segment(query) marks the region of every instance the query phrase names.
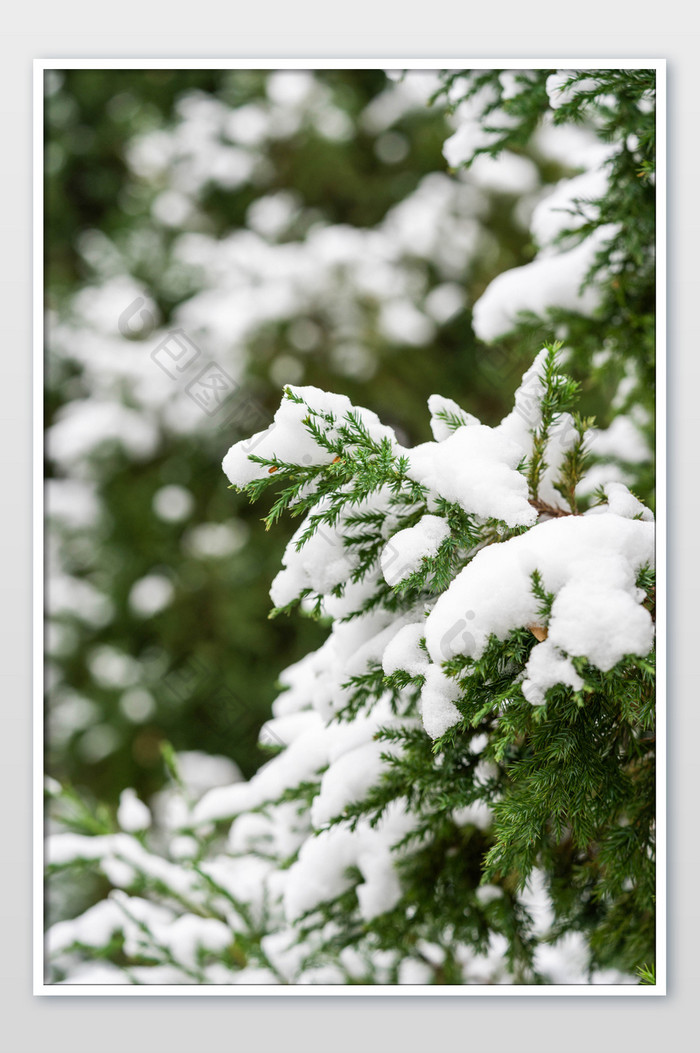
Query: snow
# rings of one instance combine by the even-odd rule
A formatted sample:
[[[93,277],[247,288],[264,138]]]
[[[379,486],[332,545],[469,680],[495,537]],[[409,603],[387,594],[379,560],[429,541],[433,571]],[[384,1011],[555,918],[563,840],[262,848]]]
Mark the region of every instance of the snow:
[[[533,146],[542,157],[570,169],[587,169],[599,163],[601,142],[590,125],[559,124],[555,126],[551,114],[545,114],[533,137]]]
[[[342,520],[338,526],[331,527],[323,523],[301,548],[297,549],[298,544],[309,525],[307,516],[297,529],[287,545],[282,560],[283,568],[271,583],[270,596],[275,607],[284,607],[302,594],[304,590],[310,589],[317,594],[326,595],[335,587],[348,581],[358,561],[345,544],[345,533]],[[313,509],[313,515],[321,514],[330,507],[330,498],[319,502]]]
[[[651,522],[654,518],[652,511],[643,505],[629,490],[622,482],[611,481],[604,484],[604,490],[607,498],[609,511],[622,517],[631,519],[640,518],[644,521]],[[591,509],[592,515],[599,509]],[[605,506],[600,506],[602,510]]]
[[[69,948],[75,943],[97,948],[108,944],[114,933],[122,929],[124,921],[124,914],[113,900],[107,899],[99,902],[74,919],[58,922],[48,929],[46,939],[46,951],[49,956],[53,956]]]
[[[134,723],[141,723],[153,717],[156,712],[156,702],[152,694],[142,688],[130,688],[119,698],[119,708],[126,718]]]
[[[274,864],[269,860],[253,854],[234,858],[223,855],[200,863],[200,868],[228,897],[232,897],[236,903],[243,904],[256,923],[260,923],[265,913],[265,900],[268,881],[275,870]],[[239,923],[237,908],[231,919]],[[224,898],[224,904],[231,904]]]
[[[536,513],[529,503],[526,478],[516,469],[523,455],[520,447],[497,434],[495,430],[479,424],[459,428],[440,443],[428,442],[407,451],[409,462],[408,477],[426,486],[430,491],[458,504],[467,512],[486,518],[496,518],[511,526],[531,525],[536,520]]]
[[[590,129],[551,125],[551,120],[545,120],[536,137],[536,144],[544,155],[570,167],[582,167],[584,171],[547,189],[535,205],[530,217],[530,234],[540,250],[532,262],[499,274],[473,307],[473,328],[478,337],[488,343],[506,335],[518,324],[521,314],[525,312],[544,317],[550,309],[559,308],[590,317],[603,299],[600,281],[582,287],[597,255],[618,231],[614,225],[600,226],[577,245],[554,243],[566,231],[576,232],[584,223],[596,223],[599,213],[597,203],[608,190],[608,164],[619,146],[603,143]],[[566,73],[548,78],[548,89],[554,107],[560,104],[567,95],[560,90],[570,74]],[[522,196],[523,208],[530,207]]]
[[[267,800],[275,800],[288,789],[318,777],[322,770],[328,768],[321,782],[321,803],[316,806],[320,822],[326,822],[331,816],[329,810],[345,790],[352,794],[362,792],[362,773],[354,770],[361,756],[365,763],[379,763],[372,750],[359,754],[350,762],[343,762],[339,770],[345,777],[334,771],[336,763],[346,754],[370,743],[379,727],[396,722],[387,703],[376,705],[371,713],[359,716],[352,722],[325,724],[317,712],[298,713],[296,721],[300,726],[284,750],[261,768],[250,781],[212,789],[194,809],[194,823],[201,824],[233,816],[260,806]],[[288,723],[281,733],[290,733]],[[341,808],[351,799],[344,798]]]
[[[395,442],[394,432],[381,423],[375,413],[361,407],[355,407],[346,396],[325,392],[310,386],[303,387],[289,386],[289,392],[302,399],[301,404],[288,396],[283,399],[273,421],[267,429],[237,443],[230,448],[222,463],[223,470],[233,484],[242,487],[255,479],[264,478],[268,473],[268,468],[249,459],[249,453],[270,460],[277,458],[285,462],[305,466],[330,464],[336,455],[318,445],[305,424],[310,410],[320,417],[332,415],[336,423],[328,428],[328,437],[332,442],[337,436],[337,428],[351,412],[357,414],[375,442],[385,438]],[[324,425],[323,418],[317,422]]]
[[[194,500],[191,492],[183,486],[171,484],[160,488],[153,497],[153,508],[156,515],[161,519],[167,522],[178,522],[185,519],[193,512]]]
[[[602,299],[601,286],[592,283],[582,290],[582,285],[598,254],[616,233],[614,225],[607,224],[598,228],[577,246],[564,252],[537,258],[530,263],[501,273],[489,285],[484,293],[474,305],[473,328],[478,337],[488,343],[508,334],[517,324],[522,313],[526,312],[544,316],[550,309],[557,308],[571,311],[588,317],[594,314]]]
[[[398,344],[407,344],[411,346],[424,346],[434,339],[436,331],[433,321],[417,308],[407,299],[392,299],[383,304],[379,313],[378,324],[379,331],[389,340]]]
[[[129,604],[135,614],[141,617],[150,617],[158,613],[170,604],[175,594],[174,585],[165,575],[155,573],[147,575],[135,582],[129,594]]]
[[[532,433],[540,427],[542,420],[541,404],[545,393],[545,386],[542,378],[548,356],[548,351],[544,347],[538,353],[533,363],[524,374],[520,384],[514,395],[514,407],[502,420],[495,430],[505,438],[518,445],[522,453],[529,455],[532,444]]]
[[[482,885],[475,890],[475,896],[480,905],[485,906],[494,901],[502,898],[504,894],[503,889],[498,886],[488,884]]]
[[[314,827],[319,828],[343,812],[350,803],[361,801],[371,787],[377,783],[386,766],[380,755],[384,753],[397,753],[387,742],[374,741],[358,747],[340,756],[324,773],[321,779],[320,789],[311,806],[311,821]]]
[[[528,701],[535,705],[543,704],[547,690],[557,684],[567,684],[577,691],[584,686],[583,680],[576,672],[572,661],[558,650],[550,638],[534,646],[527,663],[527,677],[522,683],[523,694]]]
[[[651,453],[646,439],[629,415],[620,415],[614,418],[608,429],[591,429],[589,440],[590,453],[598,457],[613,457],[630,464],[639,464],[647,462],[651,459]]]
[[[473,161],[469,170],[470,180],[485,190],[507,195],[526,195],[536,190],[540,183],[539,173],[535,164],[529,159],[504,150],[495,158],[487,154],[480,154]]]
[[[381,565],[384,578],[392,587],[421,569],[423,560],[436,555],[442,543],[450,534],[449,523],[443,518],[432,515],[424,515],[416,526],[401,530],[392,536],[381,556]]]
[[[249,527],[243,521],[234,519],[227,522],[217,523],[199,523],[188,532],[184,542],[185,549],[199,559],[222,559],[235,553],[243,548],[249,536]]]
[[[439,87],[440,83],[436,72],[425,70],[409,70],[400,84],[393,84],[374,97],[361,114],[361,124],[367,133],[375,135],[385,131],[397,122],[417,105],[424,106],[430,97]]]
[[[474,122],[465,122],[443,143],[443,154],[447,162],[452,168],[456,168],[462,164],[471,160],[477,150],[491,146],[498,139],[498,135],[488,131],[478,123]]]
[[[378,610],[345,622],[335,622],[328,638],[321,648],[284,672],[281,683],[290,688],[278,698],[272,706],[276,717],[311,706],[324,720],[329,719],[349,701],[351,690],[342,686],[353,676],[366,672],[370,664],[380,665],[384,649],[408,618],[396,617],[385,611]]]
[[[450,166],[455,168],[472,160],[476,151],[488,148],[498,141],[501,134],[496,128],[507,128],[514,120],[502,111],[498,113],[494,112],[485,120],[481,116],[484,106],[496,97],[492,86],[485,86],[473,98],[459,102],[453,121],[457,124],[457,130],[443,143],[443,155]],[[487,125],[494,130],[487,130]]]
[[[84,962],[74,968],[66,979],[59,982],[57,986],[67,986],[76,985],[80,986],[107,985],[129,985],[131,981],[123,969],[106,962],[94,961],[90,962]]]
[[[576,687],[571,668],[562,662],[562,654],[584,657],[606,672],[626,654],[645,655],[652,648],[654,634],[651,616],[641,605],[644,595],[635,585],[638,570],[654,561],[653,523],[628,519],[608,512],[600,514],[562,517],[538,524],[525,534],[480,550],[443,593],[428,617],[425,628],[427,646],[432,662],[439,663],[459,653],[479,658],[492,634],[502,640],[514,629],[538,624],[538,602],[532,593],[531,574],[539,570],[545,590],[555,593],[546,643],[537,645],[526,668],[526,691],[531,701],[540,701],[547,688],[562,679]]]
[[[150,852],[133,837],[125,833],[109,835],[91,836],[69,833],[50,835],[46,843],[46,858],[50,865],[63,866],[77,860],[93,861],[103,869],[115,861],[127,865],[118,870],[121,879],[126,878],[125,884],[130,884],[132,871],[163,884],[185,897],[194,892],[196,884],[195,875]],[[116,867],[112,873],[117,873]]]
[[[633,587],[629,566],[615,564],[616,556],[614,552],[609,558],[599,557],[595,567],[589,566],[586,579],[569,581],[556,597],[552,609],[548,641],[570,654],[588,657],[600,670],[608,671],[627,654],[643,656],[652,649],[654,637],[653,623],[649,612],[641,605],[642,591]],[[645,563],[654,561],[650,543]],[[641,562],[636,564],[636,569],[640,569]]]
[[[192,968],[197,964],[198,954],[203,951],[220,953],[232,942],[233,934],[225,924],[215,918],[205,918],[190,914],[183,914],[153,933],[154,939],[169,949],[174,959]]]
[[[593,464],[576,486],[576,497],[582,499],[588,498],[595,494],[597,490],[611,482],[628,484],[631,480],[629,473],[621,468],[619,464],[612,462],[604,462],[597,464]]]
[[[128,788],[123,790],[120,796],[117,814],[117,820],[121,829],[128,833],[133,833],[147,829],[151,825],[152,817],[149,809],[137,796],[133,789]]]
[[[240,769],[231,759],[225,756],[206,753],[192,750],[177,753],[178,772],[188,794],[195,799],[200,798],[202,794],[211,788],[230,784],[242,780],[242,775]]]
[[[461,690],[457,682],[449,677],[436,665],[430,665],[425,673],[425,683],[421,691],[421,713],[423,724],[428,735],[433,739],[440,737],[451,727],[461,721],[461,714],[454,704],[461,694]]]
[[[194,809],[194,821],[199,824],[232,817],[245,811],[258,807],[269,799],[274,800],[289,787],[314,778],[327,762],[327,734],[321,718],[316,715],[315,726],[298,739],[290,743],[282,753],[261,767],[252,780],[211,790]]]
[[[609,183],[607,163],[615,151],[609,147],[601,144],[599,165],[574,178],[562,180],[537,204],[533,211],[530,227],[535,242],[542,248],[553,245],[555,239],[565,231],[575,231],[588,222],[596,222],[598,215],[597,202],[606,194]]]
[[[406,958],[401,961],[399,968],[398,981],[400,985],[422,985],[429,984],[434,978],[434,971],[428,963],[412,958]]]
[[[292,923],[309,911],[347,891],[354,883],[348,868],[358,867],[364,879],[357,889],[360,912],[364,920],[368,921],[396,905],[401,893],[398,877],[394,869],[392,847],[413,828],[417,817],[407,814],[401,801],[394,800],[387,808],[378,824],[372,828],[366,820],[360,820],[354,832],[340,825],[332,827],[305,841],[295,862],[284,877],[284,901],[287,920]]]
[[[71,528],[87,528],[96,525],[100,512],[100,508],[95,486],[86,481],[75,479],[47,479],[45,485],[45,505],[47,517],[60,522]]]
[[[413,677],[424,675],[429,665],[429,658],[419,644],[425,633],[425,620],[418,622],[412,622],[402,627],[396,634],[384,650],[382,662],[385,675],[390,676],[398,670],[403,670]]]
[[[491,809],[485,801],[479,800],[471,804],[455,811],[452,814],[453,821],[459,826],[471,825],[483,830],[487,829],[492,825],[493,819]]]
[[[50,457],[60,465],[70,467],[94,449],[109,444],[122,445],[133,460],[149,458],[155,451],[158,444],[158,434],[154,423],[146,419],[141,413],[115,402],[106,402],[94,396],[90,399],[69,401],[57,413],[55,422],[49,429],[47,435],[47,448]]]
[[[47,582],[47,607],[51,612],[52,616],[69,615],[90,625],[100,627],[109,623],[113,615],[113,603],[89,581],[83,578],[79,578],[66,574],[57,572],[50,575]]]
[[[430,423],[433,436],[436,442],[442,442],[451,435],[455,429],[441,417],[447,414],[450,418],[454,418],[461,424],[467,426],[481,423],[476,417],[461,408],[454,400],[434,393],[428,400],[428,407],[431,415]]]
[[[573,69],[560,71],[549,76],[546,83],[546,89],[551,108],[555,110],[570,102],[580,93],[594,90],[597,86],[597,82],[591,78],[578,78],[573,86],[568,84],[579,71]]]
[[[264,936],[261,941],[262,948],[267,959],[284,978],[287,983],[294,983],[302,968],[306,950],[304,946],[296,941],[293,934],[290,930],[286,929],[281,931],[270,933]]]
[[[466,299],[465,292],[461,286],[453,282],[446,282],[435,287],[425,298],[424,308],[428,315],[440,324],[446,323],[462,310],[465,305]]]

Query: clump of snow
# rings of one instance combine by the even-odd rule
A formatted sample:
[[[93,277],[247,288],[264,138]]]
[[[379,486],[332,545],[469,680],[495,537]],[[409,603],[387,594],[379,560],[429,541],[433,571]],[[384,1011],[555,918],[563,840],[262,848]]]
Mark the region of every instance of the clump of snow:
[[[618,229],[609,224],[598,228],[578,245],[564,252],[537,258],[530,263],[499,274],[489,285],[484,293],[474,305],[473,328],[478,337],[486,342],[491,342],[509,333],[517,324],[522,313],[527,312],[542,316],[553,308],[565,309],[588,317],[594,314],[602,299],[602,287],[593,282],[581,288],[599,252],[604,249]]]
[[[167,522],[178,522],[187,518],[192,512],[194,505],[194,499],[190,491],[182,486],[171,484],[160,488],[153,497],[153,509],[158,517]]]
[[[378,824],[372,828],[367,820],[360,820],[354,832],[342,826],[335,826],[304,842],[297,860],[287,872],[281,875],[284,891],[284,901],[287,920],[293,923],[305,913],[338,896],[352,886],[354,881],[349,872],[350,867],[358,867],[364,880],[357,888],[361,916],[367,921],[395,906],[402,893],[394,862],[396,855],[391,849],[415,826],[416,817],[409,814],[401,801],[396,800],[389,805]]]
[[[269,591],[273,604],[277,607],[284,607],[308,588],[321,595],[328,593],[336,586],[347,581],[355,567],[356,561],[344,543],[344,535],[341,529],[323,524],[298,550],[297,546],[309,523],[304,519],[288,543],[282,560],[283,568],[276,576]],[[330,500],[315,505],[314,514],[320,514],[329,506]]]
[[[331,464],[335,455],[317,444],[305,423],[309,418],[309,410],[320,416],[332,416],[336,423],[327,430],[330,441],[337,437],[337,428],[352,411],[357,415],[375,440],[387,438],[395,442],[394,431],[381,423],[375,413],[361,407],[354,407],[346,396],[325,392],[311,386],[303,387],[290,386],[289,390],[294,397],[285,397],[267,429],[237,443],[230,448],[222,463],[223,470],[233,484],[240,487],[256,479],[266,477],[269,469],[249,459],[251,454],[270,460],[277,458],[285,462],[306,466]],[[296,401],[297,396],[304,401]]]
[[[470,179],[478,186],[496,193],[508,195],[526,195],[536,190],[540,182],[537,166],[529,159],[504,150],[496,158],[486,154],[479,154],[471,164],[469,171]]]
[[[194,967],[197,963],[198,954],[204,950],[220,954],[232,941],[232,933],[224,923],[214,918],[205,918],[190,914],[182,914],[154,935],[171,953],[176,961],[180,961],[187,966]]]
[[[389,340],[399,344],[407,344],[411,346],[423,346],[429,343],[435,336],[435,326],[432,320],[428,317],[407,299],[390,299],[382,305],[378,320],[379,331]]]
[[[497,139],[499,135],[488,131],[478,123],[469,121],[462,124],[443,144],[443,154],[450,167],[455,168],[472,159],[478,149],[491,146]]]
[[[198,558],[224,558],[233,554],[243,548],[249,536],[249,527],[241,520],[234,519],[227,522],[219,523],[199,523],[189,532],[185,540],[185,546],[187,550]]]
[[[454,121],[457,125],[457,130],[443,143],[443,155],[450,166],[455,169],[460,165],[471,161],[477,151],[487,149],[495,144],[501,136],[502,132],[514,123],[516,119],[502,111],[491,113],[485,120],[482,115],[483,108],[491,101],[495,101],[495,90],[487,84],[472,98],[460,102],[454,116]]]
[[[603,671],[610,670],[625,654],[646,655],[655,637],[650,613],[641,604],[645,594],[635,585],[639,569],[654,562],[653,524],[608,513],[563,517],[538,524],[525,534],[481,550],[439,598],[425,625],[426,641],[432,662],[439,663],[458,654],[479,658],[492,634],[502,640],[514,629],[538,624],[538,602],[533,594],[531,575],[538,570],[545,590],[555,593],[546,642],[535,647],[526,669],[527,694],[531,701],[540,701],[548,687],[559,681],[581,686],[562,656],[583,656]]]
[[[530,703],[537,705],[544,703],[546,691],[557,684],[566,684],[578,691],[585,685],[582,679],[577,673],[571,659],[561,653],[549,638],[535,646],[531,652],[527,665],[527,677],[522,683],[523,694]]]
[[[420,645],[421,640],[425,633],[425,621],[411,623],[404,626],[399,630],[384,650],[382,662],[385,674],[389,676],[399,670],[403,670],[413,677],[424,675],[429,667],[429,660],[427,655]]]
[[[134,613],[142,617],[149,617],[158,613],[170,604],[174,596],[175,591],[172,582],[165,575],[153,573],[146,576],[135,582],[129,594],[129,604]]]
[[[126,833],[108,835],[90,836],[71,833],[52,834],[46,841],[46,852],[48,863],[59,866],[75,861],[93,862],[108,875],[113,884],[128,887],[133,882],[135,874],[160,882],[182,896],[196,895],[197,880],[192,873],[147,850],[138,840]]]
[[[126,788],[120,795],[117,820],[121,829],[128,833],[135,833],[146,829],[151,825],[152,817],[149,809],[136,795],[134,789]]]
[[[630,464],[640,464],[649,461],[651,457],[651,452],[644,436],[630,416],[624,415],[616,416],[607,429],[591,429],[589,443],[591,455],[602,457],[613,457]]]
[[[436,665],[430,665],[425,673],[425,683],[421,692],[421,715],[425,729],[429,736],[434,739],[438,738],[461,719],[461,715],[455,704],[461,693],[459,686],[456,681],[450,678]]]
[[[542,401],[546,392],[543,374],[549,352],[543,348],[525,373],[514,397],[514,407],[494,430],[498,434],[519,446],[524,457],[529,457],[532,446],[532,435],[542,425]],[[555,487],[566,453],[579,438],[571,414],[561,413],[548,430],[545,458],[546,466],[540,477],[538,496],[553,507],[565,507],[562,496]],[[554,378],[556,383],[562,378]]]
[[[639,501],[630,491],[624,483],[617,481],[611,481],[603,484],[603,489],[607,498],[607,505],[596,506],[590,510],[589,514],[608,511],[627,519],[640,519],[647,522],[654,521],[653,512]]]
[[[392,536],[381,556],[381,565],[385,580],[389,585],[394,586],[420,569],[424,559],[435,556],[444,540],[451,534],[447,520],[441,517],[432,515],[424,515],[416,526],[402,530]]]
[[[544,114],[540,125],[534,134],[532,143],[538,154],[544,159],[570,169],[588,169],[598,164],[600,159],[601,141],[591,125],[575,125],[570,123],[554,124],[553,114]]]
[[[446,416],[462,425],[467,426],[481,423],[476,417],[461,408],[454,400],[434,393],[428,400],[428,406],[431,416],[430,421],[431,431],[436,442],[442,442],[451,435],[455,429],[444,419]]]
[[[320,789],[312,804],[311,813],[311,820],[314,827],[319,828],[329,822],[333,817],[341,814],[347,805],[362,799],[370,788],[377,782],[386,765],[382,758],[382,754],[395,752],[388,744],[375,739],[343,754],[328,766],[321,779]]]
[[[48,479],[45,484],[45,505],[47,517],[60,522],[71,528],[84,528],[94,526],[99,518],[100,508],[94,484],[79,479]]]
[[[595,90],[597,86],[596,80],[589,78],[577,79],[574,85],[570,83],[579,71],[573,70],[562,70],[550,75],[547,79],[546,88],[551,108],[555,110],[566,104],[570,103],[578,94]]]
[[[570,179],[561,180],[534,208],[531,219],[530,228],[535,241],[541,249],[552,245],[564,231],[575,231],[588,222],[596,222],[599,213],[598,202],[608,191],[609,179],[607,164],[616,148],[601,144],[599,165],[592,166],[590,170]]]
[[[464,289],[455,282],[446,282],[435,287],[426,297],[424,307],[427,313],[438,323],[443,324],[453,318],[465,305],[466,297]]]
[[[70,468],[92,451],[103,446],[122,445],[134,460],[146,459],[156,451],[159,439],[156,426],[141,413],[120,404],[96,397],[89,399],[76,399],[62,406],[47,434],[48,455],[59,464]]]
[[[454,811],[452,814],[453,821],[459,826],[464,826],[471,825],[483,830],[488,828],[492,825],[493,817],[491,809],[485,801],[478,800],[469,805]]]
[[[409,463],[407,475],[434,493],[460,505],[465,511],[487,518],[496,518],[511,526],[529,525],[535,522],[537,512],[529,505],[527,483],[517,467],[522,457],[522,448],[497,434],[495,430],[479,424],[459,428],[441,442],[428,442],[407,451]]]

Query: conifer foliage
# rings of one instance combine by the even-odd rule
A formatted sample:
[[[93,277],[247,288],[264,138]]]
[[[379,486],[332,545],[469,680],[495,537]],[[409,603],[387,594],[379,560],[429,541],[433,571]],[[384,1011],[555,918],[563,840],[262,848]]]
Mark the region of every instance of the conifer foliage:
[[[115,821],[50,783],[54,812],[69,828],[49,840],[50,869],[89,867],[103,873],[108,893],[84,914],[55,923],[47,937],[52,982],[179,984],[573,984],[654,982],[655,896],[654,524],[652,510],[654,238],[654,78],[649,70],[446,72],[441,91],[460,121],[444,152],[453,169],[486,154],[505,164],[532,155],[556,125],[571,125],[566,177],[535,204],[530,215],[533,261],[497,276],[474,306],[474,331],[502,356],[517,345],[532,357],[507,416],[489,426],[444,393],[426,400],[433,440],[409,448],[370,410],[314,387],[288,386],[271,426],[231,447],[222,464],[234,490],[265,507],[265,528],[278,531],[298,521],[271,589],[272,617],[315,617],[328,629],[324,645],[288,669],[261,738],[272,758],[251,778],[195,796],[175,754],[167,753],[173,784],[152,811],[126,789]]]

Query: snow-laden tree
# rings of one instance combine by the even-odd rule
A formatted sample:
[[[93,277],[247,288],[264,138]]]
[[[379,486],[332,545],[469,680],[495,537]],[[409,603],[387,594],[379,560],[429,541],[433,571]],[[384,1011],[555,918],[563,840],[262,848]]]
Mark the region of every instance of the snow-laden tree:
[[[474,329],[483,340],[500,340],[500,353],[549,331],[558,341],[542,340],[503,420],[489,426],[445,393],[427,398],[433,440],[408,448],[374,412],[312,386],[288,385],[270,427],[232,445],[222,464],[231,485],[252,500],[266,500],[265,525],[278,531],[287,514],[300,520],[270,590],[274,616],[317,617],[328,631],[324,645],[284,672],[279,696],[260,737],[274,755],[250,780],[227,784],[201,760],[167,754],[173,783],[147,806],[126,788],[115,818],[49,783],[55,815],[73,828],[50,837],[47,855],[51,871],[85,867],[101,872],[112,890],[87,911],[54,924],[46,937],[53,983],[337,984],[632,983],[653,977],[655,923],[654,526],[650,506],[653,421],[653,74],[643,70],[448,73],[442,87],[456,108],[457,131],[444,145],[448,163],[514,164],[557,126],[571,127],[566,164],[578,171],[543,197],[530,213],[534,260],[493,280],[474,307]],[[580,408],[591,397],[609,401],[608,427],[600,428]]]
[[[48,763],[50,772],[112,803],[126,782],[148,797],[161,786],[164,774],[157,742],[164,736],[180,749],[226,754],[249,776],[263,759],[255,738],[274,698],[274,676],[259,677],[258,666],[274,651],[275,673],[320,642],[320,629],[309,621],[280,620],[265,629],[270,569],[280,558],[283,537],[256,530],[257,510],[230,500],[218,470],[226,447],[270,423],[285,383],[309,383],[371,403],[415,442],[429,434],[422,413],[425,389],[463,392],[467,382],[500,413],[518,376],[514,362],[506,385],[476,365],[485,358],[469,326],[469,303],[494,273],[519,259],[526,221],[512,212],[540,189],[540,163],[521,157],[517,181],[477,168],[452,176],[439,153],[450,126],[443,107],[426,103],[440,83],[435,72],[412,71],[399,83],[376,71],[82,71],[68,71],[47,83],[47,431]],[[192,382],[209,363],[221,367],[227,398],[209,410],[192,396]],[[69,255],[83,278],[62,295]],[[155,120],[149,101],[155,90],[172,111]],[[94,126],[93,149],[75,147]],[[119,160],[122,181],[104,186]],[[495,232],[488,217],[497,210],[500,224]]]

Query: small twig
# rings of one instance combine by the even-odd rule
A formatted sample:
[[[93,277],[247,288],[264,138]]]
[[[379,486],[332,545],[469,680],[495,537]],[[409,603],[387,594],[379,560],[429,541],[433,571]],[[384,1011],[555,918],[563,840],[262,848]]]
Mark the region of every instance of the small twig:
[[[553,517],[561,517],[582,514],[579,512],[574,512],[555,507],[548,504],[539,498],[529,498],[530,505],[535,508],[538,512],[547,514]]]

